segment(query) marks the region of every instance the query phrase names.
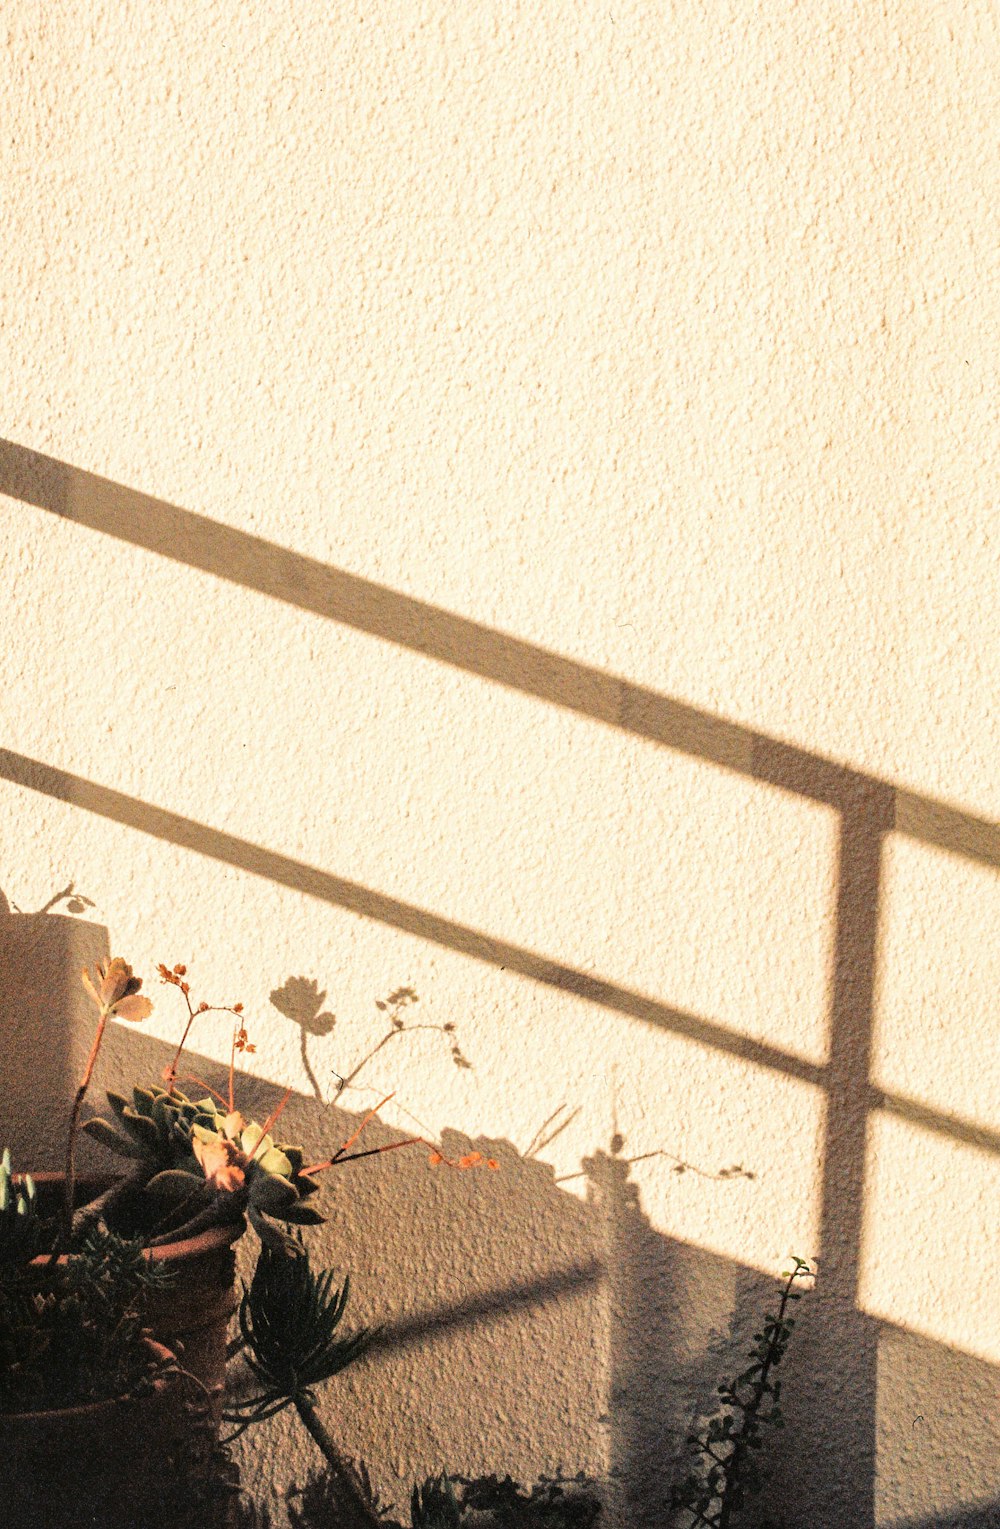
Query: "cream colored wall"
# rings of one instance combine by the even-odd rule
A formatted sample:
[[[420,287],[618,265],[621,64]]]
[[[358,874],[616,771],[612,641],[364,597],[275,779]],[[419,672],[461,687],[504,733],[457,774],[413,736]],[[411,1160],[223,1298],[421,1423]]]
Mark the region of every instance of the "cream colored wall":
[[[342,4],[35,5],[9,7],[4,141],[3,374],[0,875],[10,901],[33,910],[71,879],[94,902],[88,935],[9,923],[8,953],[45,936],[58,1000],[30,999],[46,1057],[81,1044],[63,1025],[77,947],[106,939],[150,978],[157,960],[188,961],[204,997],[246,1003],[262,1080],[296,1089],[290,1120],[319,1147],[349,1123],[313,1094],[297,1027],[268,1000],[291,976],[314,978],[337,1022],[306,1051],[323,1097],[383,1032],[374,1000],[407,983],[430,1025],[453,1021],[472,1070],[454,1067],[443,1036],[423,1030],[387,1045],[341,1102],[354,1120],[382,1088],[451,1144],[491,1142],[501,1174],[442,1178],[401,1153],[335,1188],[326,1255],[352,1270],[357,1314],[390,1323],[390,1337],[327,1403],[349,1447],[364,1452],[388,1497],[425,1469],[619,1470],[612,1506],[629,1524],[661,1523],[670,1457],[719,1371],[718,1334],[742,1333],[790,1252],[820,1257],[821,1279],[799,1338],[776,1490],[802,1524],[923,1526],[1000,1504],[997,1155],[1000,1150],[996,434],[998,12],[987,0],[885,5],[381,0]],[[275,1424],[278,1449],[247,1454],[250,1480],[302,1478],[309,1452]],[[19,1130],[37,1086],[7,1055],[3,1107]],[[176,1024],[166,993],[140,1045],[151,1068]],[[196,1049],[223,1058],[228,1029],[206,1019]]]

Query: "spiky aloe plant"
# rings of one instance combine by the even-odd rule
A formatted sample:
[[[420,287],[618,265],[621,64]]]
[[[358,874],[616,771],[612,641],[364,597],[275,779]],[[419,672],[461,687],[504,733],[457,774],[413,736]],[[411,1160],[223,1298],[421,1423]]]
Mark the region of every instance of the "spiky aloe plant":
[[[373,1334],[362,1328],[346,1339],[336,1336],[349,1296],[349,1279],[338,1289],[331,1270],[315,1274],[300,1240],[294,1254],[263,1245],[250,1287],[245,1286],[239,1312],[242,1356],[258,1387],[254,1395],[231,1403],[223,1417],[236,1426],[231,1438],[292,1405],[324,1457],[332,1479],[352,1525],[378,1525],[379,1517],[360,1477],[342,1455],[320,1419],[316,1406],[315,1388],[342,1371],[362,1353]]]
[[[242,1356],[260,1388],[255,1395],[234,1404],[228,1418],[243,1428],[290,1405],[314,1404],[316,1387],[346,1368],[364,1350],[372,1334],[364,1328],[345,1338],[337,1336],[349,1295],[349,1277],[338,1289],[332,1270],[315,1273],[299,1240],[294,1255],[262,1247],[250,1287],[245,1286],[239,1312]]]

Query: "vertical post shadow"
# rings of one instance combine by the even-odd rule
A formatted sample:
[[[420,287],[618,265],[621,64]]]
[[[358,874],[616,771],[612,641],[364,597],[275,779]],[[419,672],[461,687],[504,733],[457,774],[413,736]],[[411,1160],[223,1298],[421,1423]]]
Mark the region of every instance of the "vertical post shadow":
[[[809,1467],[815,1529],[875,1529],[878,1324],[860,1309],[859,1294],[864,1223],[866,1150],[872,1093],[870,1082],[883,843],[894,824],[895,792],[887,785],[845,770],[834,802],[839,812],[834,950],[831,992],[819,1230],[819,1275],[817,1288],[804,1311],[809,1367],[798,1371],[794,1409],[808,1419],[812,1443]],[[783,1487],[789,1501],[794,1501],[794,1483],[789,1479]],[[773,778],[777,771],[764,759],[764,773]]]

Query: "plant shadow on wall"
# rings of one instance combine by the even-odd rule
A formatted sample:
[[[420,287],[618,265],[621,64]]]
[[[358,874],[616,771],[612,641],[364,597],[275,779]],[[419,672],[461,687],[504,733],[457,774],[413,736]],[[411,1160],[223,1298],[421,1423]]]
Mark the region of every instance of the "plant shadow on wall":
[[[774,1285],[771,1278],[658,1233],[643,1210],[622,1135],[583,1163],[584,1200],[562,1188],[551,1168],[505,1142],[478,1142],[446,1130],[442,1145],[455,1159],[475,1149],[498,1160],[500,1172],[485,1179],[429,1171],[421,1151],[376,1157],[376,1178],[353,1179],[363,1165],[346,1165],[327,1189],[328,1226],[318,1230],[317,1259],[352,1276],[351,1322],[379,1328],[362,1359],[336,1381],[324,1401],[344,1452],[367,1460],[384,1497],[405,1498],[411,1485],[391,1464],[402,1458],[470,1477],[511,1472],[523,1480],[582,1467],[595,1476],[609,1463],[612,1495],[632,1529],[670,1523],[671,1489],[684,1459],[686,1437],[712,1409],[716,1385],[746,1348]],[[53,912],[6,916],[3,931],[3,1017],[18,1016],[44,1044],[58,1076],[66,1076],[89,1022],[52,1003],[78,986],[80,953],[108,955],[107,931],[94,924]],[[823,1425],[809,1415],[810,1391],[828,1339],[822,1331],[829,1314],[818,1301],[796,1338],[787,1367],[789,1434],[772,1452],[774,1489],[783,1502],[795,1504],[804,1455],[823,1449]],[[94,1084],[94,1103],[124,1077],[161,1078],[176,1049],[132,1027],[110,1027]],[[991,1368],[937,1351],[939,1394],[923,1394],[930,1358],[919,1347],[902,1405],[929,1420],[931,1434],[949,1386],[990,1396],[1000,1397]],[[284,1131],[318,1156],[356,1132],[368,1113],[293,1093],[285,1111]],[[266,1503],[278,1457],[303,1486],[301,1462],[279,1417],[263,1450],[260,1438],[243,1452],[245,1483]],[[35,1098],[37,1050],[5,1047],[3,1124],[18,1123],[10,1101]],[[701,1173],[711,1194],[751,1193],[756,1168],[687,1164],[662,1148],[664,1172]],[[307,1032],[326,1001],[317,984],[294,978],[275,989]],[[240,1075],[240,1106],[266,1119],[282,1091],[261,1079]],[[996,1524],[996,1502],[971,1514],[934,1517],[935,1529],[985,1529]],[[392,1006],[375,1011],[387,1028],[352,1071],[402,1033]],[[225,1086],[226,1069],[199,1056],[188,1064],[209,1086]],[[400,1133],[376,1118],[364,1130],[371,1148],[389,1147]],[[28,1113],[20,1122],[22,1150],[31,1146],[37,1121]],[[543,1142],[561,1127],[557,1109],[538,1135]],[[956,1459],[971,1441],[955,1438]]]
[[[116,823],[462,954],[667,1034],[822,1091],[825,1119],[819,1241],[823,1263],[823,1323],[817,1324],[815,1371],[825,1379],[827,1405],[813,1408],[824,1446],[809,1462],[824,1511],[859,1529],[875,1524],[876,1432],[882,1429],[880,1393],[890,1394],[879,1375],[879,1326],[860,1309],[865,1156],[872,1113],[976,1151],[1000,1155],[1000,1131],[878,1086],[872,1074],[873,986],[882,892],[882,848],[891,832],[993,871],[1000,867],[1000,827],[970,813],[635,683],[261,538],[7,440],[0,442],[0,492],[36,509],[366,635],[683,756],[831,811],[836,819],[836,900],[829,1002],[829,1056],[819,1064],[615,982],[305,863],[8,749],[0,749],[0,778]],[[912,1413],[928,1416],[919,1401]]]
[[[335,1014],[321,1011],[327,996],[315,979],[298,976],[288,978],[283,985],[270,993],[270,1002],[278,1012],[296,1023],[300,1032],[300,1057],[315,1097],[320,1101],[338,1097],[354,1086],[367,1065],[391,1043],[405,1035],[420,1031],[437,1033],[446,1037],[452,1062],[457,1067],[471,1070],[472,1065],[462,1052],[457,1036],[457,1025],[451,1021],[441,1024],[422,1021],[413,1017],[412,1007],[420,1001],[411,987],[399,987],[374,1004],[384,1030],[361,1058],[351,1066],[346,1074],[332,1073],[332,1088],[323,1089],[313,1069],[308,1052],[308,1037],[328,1037],[335,1028]]]

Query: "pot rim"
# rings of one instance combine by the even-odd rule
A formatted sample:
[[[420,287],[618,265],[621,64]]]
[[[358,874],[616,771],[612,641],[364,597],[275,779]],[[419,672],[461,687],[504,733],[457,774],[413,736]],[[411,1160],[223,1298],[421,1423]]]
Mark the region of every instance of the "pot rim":
[[[42,1408],[35,1410],[12,1412],[0,1411],[0,1419],[5,1427],[12,1424],[26,1423],[41,1419],[48,1419],[71,1423],[76,1420],[84,1420],[96,1414],[106,1413],[118,1408],[140,1407],[144,1404],[163,1404],[168,1397],[170,1388],[166,1383],[153,1381],[151,1388],[143,1393],[130,1392],[114,1397],[107,1397],[62,1408]]]
[[[146,1256],[155,1262],[183,1263],[199,1257],[207,1252],[228,1248],[240,1239],[246,1229],[246,1217],[242,1216],[236,1221],[215,1223],[193,1236],[184,1238],[179,1241],[160,1244],[144,1249]],[[76,1185],[92,1190],[94,1197],[120,1180],[122,1175],[92,1172],[77,1175]],[[29,1174],[37,1186],[51,1188],[65,1183],[65,1175],[62,1171],[45,1170]],[[31,1266],[40,1266],[49,1262],[49,1254],[40,1254],[31,1261]],[[27,1175],[24,1171],[13,1175],[15,1183],[22,1181]],[[58,1262],[63,1262],[67,1255],[60,1254]]]

